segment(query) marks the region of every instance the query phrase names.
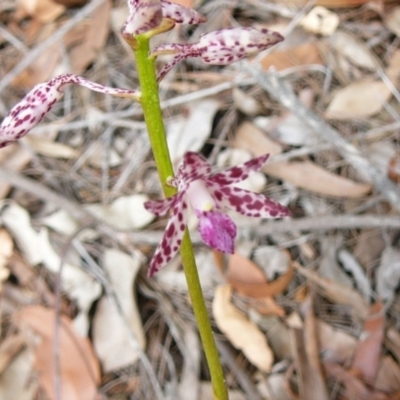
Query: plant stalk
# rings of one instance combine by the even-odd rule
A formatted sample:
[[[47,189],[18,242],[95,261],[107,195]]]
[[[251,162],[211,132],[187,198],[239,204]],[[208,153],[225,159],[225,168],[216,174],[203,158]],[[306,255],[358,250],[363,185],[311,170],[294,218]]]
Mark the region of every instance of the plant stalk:
[[[173,168],[168,148],[159,97],[154,58],[149,57],[150,41],[144,34],[135,37],[136,43],[132,46],[136,59],[138,75],[141,88],[141,103],[151,145],[164,194],[168,198],[176,193],[176,189],[167,185],[167,179],[174,175]],[[229,400],[222,368],[204,299],[195,260],[192,244],[189,233],[186,228],[180,250],[181,257],[190,297],[199,332],[209,369],[216,400]]]

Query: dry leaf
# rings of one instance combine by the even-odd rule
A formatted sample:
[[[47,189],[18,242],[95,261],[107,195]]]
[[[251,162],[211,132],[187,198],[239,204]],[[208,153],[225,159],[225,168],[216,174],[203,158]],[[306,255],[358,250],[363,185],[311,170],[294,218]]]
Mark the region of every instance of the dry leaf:
[[[0,293],[2,288],[2,282],[8,278],[10,272],[6,266],[7,266],[8,261],[11,256],[13,252],[13,241],[9,233],[5,229],[1,229],[0,232]]]
[[[1,218],[2,223],[6,227],[13,237],[25,258],[30,265],[34,266],[42,262],[43,258],[40,250],[40,243],[38,234],[32,226],[29,213],[23,208],[16,203],[8,201],[7,204],[5,203],[0,204],[0,208],[2,209]]]
[[[35,136],[25,136],[23,141],[27,142],[30,147],[35,151],[35,153],[49,157],[56,158],[72,159],[76,159],[80,153],[79,151],[69,146],[62,143],[49,141],[45,139]]]
[[[98,204],[92,204],[85,206],[86,210],[93,214],[98,218],[108,223],[117,229],[124,230],[129,230],[138,229],[147,225],[156,217],[151,213],[145,209],[143,205],[148,199],[147,195],[137,194],[134,195],[120,197],[108,205]]]
[[[386,27],[393,33],[400,37],[400,7],[395,7],[388,12],[388,14],[384,20]]]
[[[357,344],[356,338],[345,332],[338,329],[335,329],[324,321],[318,320],[318,335],[320,347],[320,351],[324,360],[341,364],[347,364],[353,357]]]
[[[206,140],[208,139],[212,129],[212,125],[215,114],[220,107],[220,102],[214,99],[208,98],[207,99],[189,103],[188,106],[188,112],[189,116],[186,120],[174,121],[167,123],[167,138],[168,144],[171,154],[171,158],[174,163],[180,161],[184,154],[188,151],[199,151],[203,146]]]
[[[65,7],[62,5],[57,3],[52,0],[18,0],[17,4],[17,8],[16,12],[19,18],[29,16],[39,21],[44,24],[49,23],[53,21],[58,17],[65,11]]]
[[[74,28],[77,30],[84,28],[84,37],[71,48],[69,48],[69,58],[71,65],[71,72],[77,74],[81,74],[92,61],[98,57],[99,52],[103,47],[107,39],[110,27],[111,4],[111,0],[106,0],[92,12],[90,20],[85,20],[81,22],[82,26],[78,25]],[[67,42],[69,35],[74,35],[74,31],[72,30],[66,36],[64,40]]]
[[[4,339],[0,346],[0,376],[8,366],[10,362],[12,362],[13,358],[22,350],[25,345],[25,340],[23,334],[12,334]],[[1,395],[0,398],[4,398]]]
[[[389,100],[392,94],[390,89],[384,82],[369,80],[363,80],[351,84],[336,92],[325,113],[326,118],[342,120],[354,118],[363,118],[374,115],[381,111],[383,107]]]
[[[293,337],[296,369],[299,377],[298,381],[299,385],[299,391],[301,399],[314,400],[328,400],[329,396],[325,384],[319,357],[319,347],[317,323],[311,304],[310,297],[306,302],[306,313],[305,317],[304,328],[296,329],[292,329]]]
[[[342,57],[350,62],[354,65],[370,71],[375,71],[378,67],[378,63],[370,48],[365,45],[366,44],[350,33],[338,29],[329,39],[329,44],[336,52],[338,57]]]
[[[266,337],[261,330],[233,305],[230,300],[232,290],[230,285],[221,285],[216,288],[212,306],[214,318],[218,327],[225,335],[235,348],[240,349],[249,361],[263,372],[270,372],[273,362],[273,354],[267,342]]]
[[[32,154],[27,148],[16,143],[14,143],[4,148],[0,153],[0,162],[3,167],[9,170],[17,172],[21,171],[30,162],[32,158]],[[6,197],[12,187],[10,183],[5,181],[0,181],[0,200]]]
[[[400,391],[400,367],[398,363],[390,355],[386,355],[382,357],[379,363],[379,369],[377,377],[375,383],[375,389],[379,390],[386,393],[392,393]]]
[[[38,384],[36,379],[32,379],[33,355],[29,349],[25,349],[14,357],[8,366],[0,375],[0,399],[9,400],[7,399],[28,400],[34,400],[36,397],[37,388]]]
[[[238,109],[245,114],[249,116],[254,116],[261,113],[261,107],[257,100],[252,96],[249,95],[242,90],[236,87],[234,87],[232,91],[232,97],[235,104]]]
[[[388,246],[383,252],[381,258],[381,262],[376,272],[376,291],[380,299],[391,302],[394,298],[396,290],[400,281],[400,250],[396,248]]]
[[[92,350],[89,340],[76,334],[72,325],[72,321],[65,316],[60,316],[59,335],[60,384],[60,389],[62,398],[70,400],[83,400],[94,399],[97,393],[97,386],[100,382],[100,369],[99,364]],[[55,316],[54,310],[48,309],[41,306],[28,306],[16,314],[16,319],[22,327],[27,327],[31,329],[41,336],[41,343],[35,347],[35,368],[37,371],[40,384],[50,399],[56,399],[54,383],[55,360],[54,351],[54,338]],[[30,339],[34,345],[34,342],[32,335]]]
[[[315,4],[329,8],[345,8],[358,7],[371,2],[371,0],[317,0]],[[292,7],[294,3],[295,4],[303,6],[307,5],[307,0],[284,0],[283,3],[289,3]],[[384,3],[390,3],[398,0],[383,0]]]
[[[304,29],[308,31],[316,34],[320,34],[324,36],[329,36],[333,34],[336,30],[339,25],[340,21],[339,16],[335,13],[321,6],[317,6],[312,9],[300,22],[300,24]]]
[[[282,70],[296,66],[315,64],[323,65],[323,62],[320,56],[318,47],[316,43],[306,43],[301,45],[280,51],[277,51],[267,55],[261,60],[261,64],[263,69],[268,69],[272,66],[277,70]]]
[[[271,162],[266,164],[262,170],[267,174],[289,182],[301,188],[306,189],[312,192],[328,196],[343,198],[356,198],[363,197],[371,191],[372,185],[368,184],[358,183],[349,179],[334,174],[327,171],[321,167],[310,161],[302,162]],[[281,146],[267,137],[260,129],[249,123],[240,126],[237,132],[232,147],[249,150],[255,157],[268,153],[272,155],[281,153]]]
[[[281,162],[266,164],[263,168],[264,172],[275,177],[289,182],[299,187],[321,195],[342,198],[356,198],[363,197],[371,191],[373,185],[355,182],[349,179],[329,172],[311,161],[306,161],[302,162]]]
[[[105,373],[118,369],[134,363],[139,356],[138,352],[143,350],[145,346],[145,339],[138,309],[134,296],[133,288],[136,276],[140,269],[141,262],[138,256],[134,258],[118,250],[110,249],[105,252],[103,266],[110,278],[110,283],[115,291],[124,316],[122,317],[112,301],[108,298],[104,297],[99,301],[94,318],[92,331],[93,337],[93,344],[102,364]],[[136,342],[132,344],[131,333],[135,334]],[[126,323],[121,319],[125,318]]]
[[[351,288],[340,285],[331,280],[322,278],[315,273],[314,271],[306,269],[294,261],[293,265],[296,269],[313,283],[317,285],[321,294],[334,303],[351,306],[354,312],[354,316],[359,319],[365,319],[368,314],[368,305],[366,301],[358,292]]]

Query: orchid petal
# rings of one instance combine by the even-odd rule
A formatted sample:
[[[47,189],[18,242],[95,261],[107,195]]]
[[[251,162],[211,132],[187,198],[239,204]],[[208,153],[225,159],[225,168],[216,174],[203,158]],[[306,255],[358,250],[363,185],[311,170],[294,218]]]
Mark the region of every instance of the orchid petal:
[[[145,202],[144,205],[145,209],[154,214],[159,216],[164,215],[166,215],[170,209],[174,206],[176,201],[177,201],[177,195],[161,200],[150,200]]]
[[[108,94],[125,97],[139,97],[136,91],[125,89],[119,89],[103,86],[76,75],[72,74],[64,74],[51,79],[49,82],[36,85],[22,100],[11,109],[0,125],[0,148],[5,146],[11,142],[18,140],[25,135],[44,118],[54,105],[62,96],[60,89],[63,85],[75,83],[95,91]]]
[[[224,185],[228,185],[240,182],[248,178],[251,172],[256,172],[260,170],[267,160],[270,154],[265,154],[265,155],[252,159],[244,163],[230,168],[217,174],[213,175],[206,179],[206,181],[210,181],[222,186]]]
[[[0,147],[3,147],[10,143],[19,139],[27,134],[34,126],[40,122],[43,118],[51,109],[58,99],[59,100],[63,96],[56,86],[52,86],[47,83],[42,83],[37,85],[17,104],[9,112],[0,125]]]
[[[233,254],[234,250],[234,240],[237,233],[237,229],[235,223],[226,214],[216,211],[201,211],[195,210],[196,214],[199,219],[199,232],[204,243],[217,250],[226,253]]]
[[[220,208],[224,208],[235,211],[245,216],[265,218],[278,218],[290,216],[290,212],[286,207],[264,195],[245,190],[237,187],[224,186],[219,187],[215,184],[208,187],[215,201]]]
[[[128,18],[122,29],[122,34],[125,36],[132,35],[138,35],[151,30],[159,26],[163,17],[162,15],[161,0],[128,0],[129,14]]]
[[[162,68],[157,74],[157,82],[161,82],[162,80],[173,67],[177,64],[182,61],[186,58],[184,54],[179,54],[174,57],[162,67]]]
[[[170,185],[178,188],[178,191],[181,192],[189,187],[189,184],[195,180],[203,178],[208,176],[211,172],[211,167],[207,161],[200,154],[193,152],[186,152],[183,158],[183,161],[178,170],[176,177],[171,179],[169,182]]]
[[[186,24],[190,25],[195,24],[206,22],[207,19],[202,15],[196,11],[192,9],[185,7],[175,3],[172,3],[166,0],[162,0],[161,4],[162,6],[162,11],[163,17],[171,19],[175,22],[181,24]]]
[[[148,274],[150,278],[169,262],[177,253],[181,244],[186,226],[187,211],[188,207],[183,193],[179,193],[176,198],[176,200],[172,215],[169,220],[164,234],[162,240],[159,244],[150,263]]]
[[[224,29],[212,32],[206,34],[201,37],[198,45],[202,50],[202,58],[204,62],[217,65],[226,65],[240,60],[252,54],[266,49],[282,41],[283,37],[279,33],[265,29],[260,30],[250,27],[240,27],[236,28]]]

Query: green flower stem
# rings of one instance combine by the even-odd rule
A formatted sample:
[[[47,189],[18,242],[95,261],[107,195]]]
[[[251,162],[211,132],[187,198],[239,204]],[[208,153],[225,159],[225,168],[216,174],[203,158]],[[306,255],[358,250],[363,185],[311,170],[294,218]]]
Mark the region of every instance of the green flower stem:
[[[136,37],[137,43],[132,46],[136,58],[137,68],[141,89],[141,103],[156,164],[164,193],[166,197],[176,194],[176,189],[166,184],[168,178],[174,175],[172,164],[168,148],[158,92],[158,86],[155,69],[155,60],[149,56],[149,39],[142,35]],[[208,314],[205,304],[194,256],[192,243],[187,229],[182,240],[180,251],[182,262],[194,313],[209,368],[214,391],[214,395],[217,400],[227,400],[228,396],[223,373]]]

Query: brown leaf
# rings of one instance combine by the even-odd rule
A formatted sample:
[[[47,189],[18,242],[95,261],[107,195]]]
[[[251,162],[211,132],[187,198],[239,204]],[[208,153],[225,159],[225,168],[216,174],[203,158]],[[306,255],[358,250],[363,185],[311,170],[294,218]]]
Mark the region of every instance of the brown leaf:
[[[317,285],[320,293],[329,300],[335,303],[349,306],[352,308],[354,317],[361,319],[367,318],[368,314],[368,306],[366,301],[356,290],[339,284],[329,279],[322,278],[314,271],[306,269],[294,261],[293,265],[296,269],[298,271],[313,283]]]
[[[110,26],[111,1],[107,0],[93,12],[89,21],[82,21],[83,26],[78,25],[75,29],[80,29],[83,27],[85,33],[84,38],[77,43],[68,51],[71,64],[71,72],[78,74],[82,73],[86,68],[98,55],[100,50],[104,45],[107,38]],[[68,41],[68,35],[66,35],[65,40]],[[75,34],[71,30],[70,35]]]
[[[370,184],[360,183],[351,180],[341,176],[336,175],[326,170],[310,161],[303,161],[301,162],[274,162],[268,163],[263,167],[263,171],[267,174],[292,183],[297,186],[319,194],[341,198],[356,198],[363,197],[371,191],[372,187]],[[253,155],[257,157],[267,153],[273,155],[278,154],[282,151],[282,147],[277,143],[267,137],[260,129],[249,123],[244,123],[238,129],[232,146],[250,151]]]
[[[314,43],[310,42],[294,47],[280,51],[277,51],[267,55],[261,60],[261,64],[263,69],[268,69],[272,66],[277,70],[282,70],[296,66],[314,64],[318,64],[322,65],[323,63],[319,53],[318,46]]]
[[[75,333],[71,320],[65,316],[61,316],[59,328],[60,380],[61,392],[62,398],[70,400],[86,400],[95,398],[97,391],[97,386],[100,381],[100,367],[87,338],[83,338]],[[54,310],[48,309],[41,306],[27,306],[16,315],[17,320],[21,326],[30,328],[41,336],[41,343],[35,347],[35,367],[37,371],[41,385],[50,399],[56,399],[54,383],[54,373],[55,369],[54,358],[54,337],[55,315]]]
[[[329,399],[319,359],[319,349],[317,329],[317,323],[309,300],[307,306],[304,328],[296,328],[292,329],[292,334],[294,345],[295,362],[297,373],[299,377],[299,390],[301,399],[314,400],[320,400]]]
[[[381,111],[384,105],[388,102],[392,95],[391,90],[384,82],[369,80],[366,80],[355,82],[337,91],[334,96],[325,113],[326,118],[341,120],[344,120],[354,118],[363,118],[374,115]]]
[[[351,369],[359,377],[370,386],[374,388],[374,384],[378,371],[382,344],[384,337],[385,315],[382,304],[378,302],[370,306],[369,315],[364,324],[363,334],[355,353]]]
[[[273,362],[273,354],[267,342],[265,334],[252,322],[230,302],[232,288],[228,285],[219,285],[216,289],[212,306],[214,318],[218,327],[225,335],[235,348],[240,349],[249,361],[263,372],[270,372]]]
[[[16,11],[18,18],[22,18],[28,16],[33,18],[44,24],[52,22],[57,18],[65,11],[65,7],[62,5],[57,3],[52,0],[19,0],[17,3],[17,9]]]
[[[363,197],[371,191],[372,185],[364,183],[359,183],[344,177],[331,173],[318,165],[310,161],[282,162],[267,164],[262,168],[264,172],[275,177],[289,182],[299,187],[321,195],[342,198],[358,198]]]

